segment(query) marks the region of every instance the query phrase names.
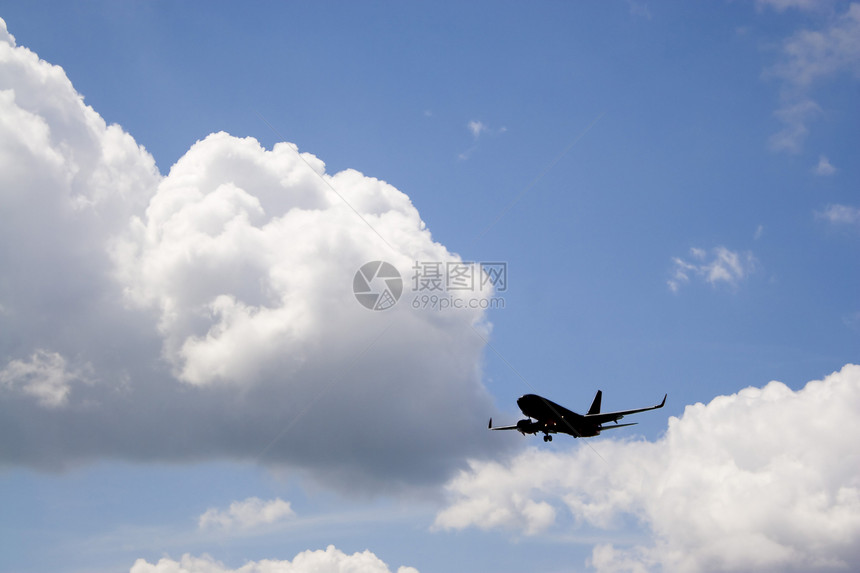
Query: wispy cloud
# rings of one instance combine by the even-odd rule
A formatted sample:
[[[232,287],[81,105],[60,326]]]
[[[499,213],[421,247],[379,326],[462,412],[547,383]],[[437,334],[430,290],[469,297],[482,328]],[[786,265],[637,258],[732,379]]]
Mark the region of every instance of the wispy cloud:
[[[767,72],[782,80],[781,93],[782,105],[774,114],[785,127],[771,138],[770,145],[773,150],[794,153],[799,152],[807,134],[809,122],[821,112],[821,107],[808,95],[814,85],[823,79],[847,73],[860,78],[860,4],[854,2],[843,14],[831,19],[823,28],[815,30],[802,30],[794,34],[782,44],[782,60]],[[759,2],[760,6],[767,5],[782,10],[790,7],[801,8],[812,7],[813,3],[802,1],[772,1]]]
[[[836,173],[836,168],[832,165],[827,157],[823,155],[821,155],[818,163],[813,170],[816,175],[825,176],[830,176]]]
[[[801,30],[788,39],[783,45],[784,60],[774,70],[776,74],[795,86],[808,87],[819,79],[845,72],[856,74],[860,71],[860,3],[855,3],[850,5],[845,13],[833,19],[829,25],[819,30]]]
[[[91,383],[92,367],[88,364],[81,369],[68,367],[67,361],[61,354],[43,349],[39,349],[31,355],[28,360],[11,360],[0,372],[0,389],[19,392],[34,398],[40,406],[51,409],[62,407],[67,404],[73,381]]]
[[[471,147],[457,156],[461,160],[467,160],[477,148],[479,139],[486,134],[487,135],[499,135],[504,133],[507,131],[507,127],[492,128],[482,121],[478,120],[470,120],[466,125],[467,130],[471,133],[473,139],[473,143]]]
[[[756,0],[756,5],[758,9],[771,8],[778,12],[782,12],[791,9],[795,9],[809,11],[820,9],[825,7],[832,2],[829,0]]]
[[[860,311],[857,311],[846,314],[842,317],[843,323],[849,328],[853,330],[860,330]]]
[[[815,117],[821,114],[822,110],[818,104],[809,98],[803,100],[787,104],[773,113],[783,125],[782,129],[770,137],[769,144],[771,150],[779,152],[798,153],[802,150],[802,144],[809,132],[808,123]]]
[[[227,510],[220,510],[212,507],[199,517],[198,524],[201,529],[214,528],[225,530],[246,530],[284,520],[295,515],[289,502],[285,502],[279,498],[268,501],[264,501],[256,497],[252,497],[244,500],[232,502]]]
[[[721,245],[708,252],[700,248],[690,248],[690,258],[684,259],[675,256],[672,260],[674,266],[671,278],[666,282],[672,292],[676,292],[684,285],[690,282],[692,278],[698,278],[714,286],[723,283],[735,287],[752,273],[756,266],[756,259],[750,251],[743,253],[732,251]]]
[[[816,213],[817,217],[825,220],[834,225],[860,225],[860,208],[838,204],[831,204],[822,211]]]
[[[480,135],[488,129],[484,123],[480,121],[473,120],[468,122],[467,127],[472,134],[475,139],[479,138]]]
[[[629,10],[630,15],[634,17],[639,17],[648,20],[652,20],[652,15],[648,6],[646,3],[633,0],[628,0],[627,2]]]

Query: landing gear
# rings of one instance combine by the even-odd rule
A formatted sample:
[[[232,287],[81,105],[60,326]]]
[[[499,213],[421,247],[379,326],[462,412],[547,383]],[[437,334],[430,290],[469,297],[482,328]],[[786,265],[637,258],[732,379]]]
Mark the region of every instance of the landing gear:
[[[552,440],[552,436],[548,434],[546,434],[543,438],[544,442],[551,442]]]

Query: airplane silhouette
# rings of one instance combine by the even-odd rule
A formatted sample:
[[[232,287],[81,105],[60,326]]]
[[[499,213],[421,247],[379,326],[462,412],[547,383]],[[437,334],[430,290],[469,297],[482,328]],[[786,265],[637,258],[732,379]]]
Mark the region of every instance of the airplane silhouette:
[[[526,394],[517,400],[518,408],[529,418],[518,421],[515,425],[493,427],[491,417],[488,428],[492,430],[519,430],[523,435],[544,432],[544,442],[552,441],[552,434],[559,433],[569,434],[575,437],[591,437],[599,435],[600,431],[635,425],[636,423],[617,424],[618,420],[627,415],[664,407],[667,396],[665,394],[661,403],[655,406],[636,409],[602,413],[600,411],[602,396],[602,391],[598,390],[590,408],[586,415],[580,415],[536,394]],[[609,422],[614,422],[614,425],[604,426]]]

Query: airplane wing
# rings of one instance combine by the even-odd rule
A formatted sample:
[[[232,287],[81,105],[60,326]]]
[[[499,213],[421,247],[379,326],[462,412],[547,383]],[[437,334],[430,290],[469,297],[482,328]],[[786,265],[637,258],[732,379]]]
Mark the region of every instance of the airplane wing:
[[[492,424],[492,418],[490,418],[489,422],[488,429],[493,430],[517,430],[518,426],[516,425],[500,426],[493,427]]]
[[[583,418],[587,421],[592,423],[603,424],[609,422],[616,422],[627,415],[662,408],[665,404],[667,393],[660,404],[654,406],[636,409],[613,412],[590,414],[586,414]],[[608,427],[600,429],[608,429]]]

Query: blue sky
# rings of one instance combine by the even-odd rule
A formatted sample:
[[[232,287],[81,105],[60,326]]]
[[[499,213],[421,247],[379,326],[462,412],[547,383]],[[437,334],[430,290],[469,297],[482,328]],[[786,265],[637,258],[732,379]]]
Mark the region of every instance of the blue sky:
[[[447,3],[335,3],[1,2],[0,114],[0,436],[0,571],[162,571],[188,554],[190,571],[231,570],[267,559],[302,572],[298,557],[348,563],[367,549],[394,571],[507,571],[816,570],[826,556],[848,571],[857,567],[859,524],[838,510],[858,503],[860,460],[855,453],[860,349],[860,189],[856,161],[860,138],[860,5],[841,1],[764,0],[759,2]],[[582,411],[599,388],[605,410],[644,406],[670,394],[665,409],[639,416],[639,425],[589,442],[559,437],[551,443],[485,430],[486,419],[514,423],[518,395],[535,392]],[[509,282],[494,310],[414,310],[409,273],[414,261],[504,262]],[[358,266],[370,260],[390,260],[403,274],[406,293],[394,309],[376,312],[360,308],[349,289]],[[757,513],[741,500],[766,481],[774,493]],[[731,534],[741,522],[758,544],[759,562]],[[668,508],[697,507],[713,524],[689,523]],[[800,524],[835,523],[813,540]],[[803,420],[822,405],[828,425]],[[660,504],[648,502],[641,485],[654,484]],[[706,552],[710,543],[727,549],[717,561]],[[209,510],[222,520],[213,526],[200,520]],[[722,515],[722,494],[734,500]]]

